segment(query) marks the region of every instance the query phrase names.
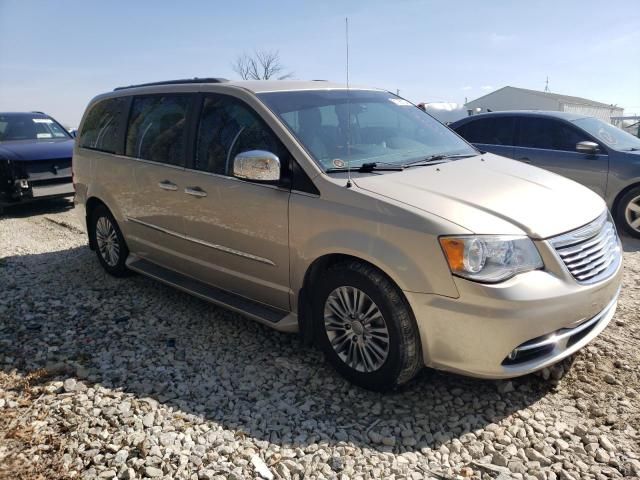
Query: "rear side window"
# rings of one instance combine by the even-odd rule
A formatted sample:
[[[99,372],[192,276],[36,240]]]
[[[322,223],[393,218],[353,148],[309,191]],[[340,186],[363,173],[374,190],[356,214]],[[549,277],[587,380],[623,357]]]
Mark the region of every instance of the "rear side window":
[[[127,130],[125,155],[167,164],[180,166],[184,165],[184,149],[186,142],[186,116],[191,97],[187,95],[152,95],[134,98]]]
[[[78,141],[81,147],[112,153],[117,153],[122,148],[120,139],[125,115],[125,110],[128,103],[126,98],[117,98],[100,101],[91,108],[83,124]]]
[[[456,131],[467,140],[472,143],[476,143],[494,145],[513,145],[514,133],[514,127],[515,123],[513,117],[496,117],[494,118],[479,119],[465,124]]]
[[[524,147],[546,149],[570,151],[576,151],[576,144],[581,141],[590,140],[587,136],[576,129],[559,121],[546,118],[522,117],[520,122],[518,146]]]
[[[263,150],[268,151],[278,156],[284,168],[288,155],[284,147],[271,130],[257,114],[253,109],[235,98],[223,95],[211,95],[205,97],[198,128],[195,164],[196,169],[218,174],[232,176],[234,157],[239,153],[251,150]]]

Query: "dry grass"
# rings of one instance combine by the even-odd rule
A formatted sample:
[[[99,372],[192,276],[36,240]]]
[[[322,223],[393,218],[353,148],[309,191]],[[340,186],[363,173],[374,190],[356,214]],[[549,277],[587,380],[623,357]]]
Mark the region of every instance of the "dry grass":
[[[42,397],[37,387],[43,384],[53,376],[51,371],[37,370],[24,376],[14,372],[0,372],[0,397],[7,401],[0,416],[0,479],[30,480],[59,479],[69,478],[61,460],[63,452],[63,442],[57,431],[51,428],[34,427],[33,422],[45,420],[47,416],[38,411],[38,402]]]

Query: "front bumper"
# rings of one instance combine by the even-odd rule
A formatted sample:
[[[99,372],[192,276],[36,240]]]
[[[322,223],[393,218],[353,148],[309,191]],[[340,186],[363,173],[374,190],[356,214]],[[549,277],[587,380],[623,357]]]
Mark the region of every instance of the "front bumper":
[[[453,298],[436,295],[404,292],[414,311],[421,337],[425,365],[431,367],[481,378],[508,378],[524,375],[554,364],[585,346],[605,328],[615,313],[622,276],[622,265],[607,279],[592,285],[579,284],[556,263],[556,267],[522,274],[499,284],[482,284],[455,278],[460,297]],[[549,249],[541,248],[544,257],[551,253]]]

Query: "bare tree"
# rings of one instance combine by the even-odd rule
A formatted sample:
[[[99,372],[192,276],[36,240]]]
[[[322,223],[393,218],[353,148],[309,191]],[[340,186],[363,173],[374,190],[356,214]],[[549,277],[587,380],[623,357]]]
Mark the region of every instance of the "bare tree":
[[[244,80],[266,80],[276,78],[279,80],[283,80],[293,76],[293,72],[282,74],[285,69],[280,60],[279,51],[275,50],[255,50],[253,55],[243,54],[238,56],[232,66],[233,70]]]

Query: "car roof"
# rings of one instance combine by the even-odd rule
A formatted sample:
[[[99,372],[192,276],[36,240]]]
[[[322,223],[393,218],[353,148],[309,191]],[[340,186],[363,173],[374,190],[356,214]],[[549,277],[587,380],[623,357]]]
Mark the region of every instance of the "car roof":
[[[226,84],[246,89],[254,93],[260,93],[280,91],[315,90],[342,89],[347,89],[347,84],[332,82],[321,80],[302,81],[276,80],[263,80],[261,81],[232,81],[226,82]],[[349,87],[355,89],[362,89],[362,87]],[[372,88],[369,90],[377,90]]]
[[[214,85],[218,87],[232,87],[241,88],[257,94],[258,93],[281,91],[314,90],[347,89],[347,85],[342,83],[332,82],[325,80],[229,80],[222,78],[196,78],[189,79],[171,80],[118,87],[113,91],[121,92],[133,89],[137,91],[145,89],[148,90],[160,88],[171,89],[172,87],[185,86],[201,86]],[[349,88],[356,90],[363,90],[362,86],[350,86]],[[381,90],[373,88],[365,88],[368,90]]]
[[[583,118],[588,118],[588,116],[573,113],[556,111],[528,110],[510,110],[508,111],[503,111],[483,113],[466,117],[455,122],[451,125],[461,125],[476,120],[480,119],[502,117],[507,116],[526,117],[549,118],[553,118],[562,119],[568,121],[572,121]]]
[[[255,94],[271,92],[316,91],[347,89],[347,84],[332,82],[321,80],[261,80],[257,81],[251,80],[243,80],[231,81],[220,78],[193,78],[195,79],[172,80],[119,87],[112,91],[103,93],[96,96],[89,102],[87,108],[102,100],[127,96],[170,93],[190,93],[196,91],[208,91],[211,86],[210,91],[242,90]],[[386,92],[384,89],[349,85],[350,90]]]

